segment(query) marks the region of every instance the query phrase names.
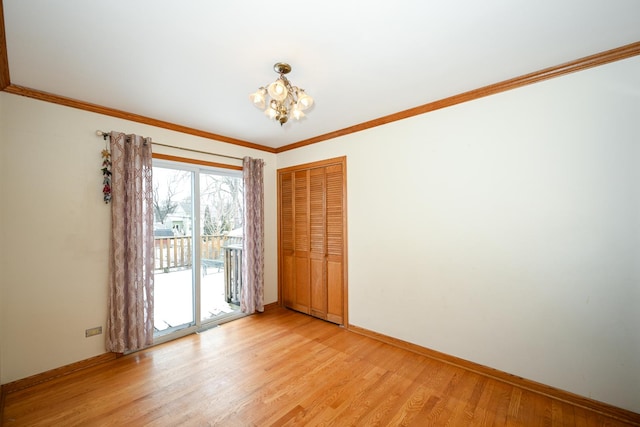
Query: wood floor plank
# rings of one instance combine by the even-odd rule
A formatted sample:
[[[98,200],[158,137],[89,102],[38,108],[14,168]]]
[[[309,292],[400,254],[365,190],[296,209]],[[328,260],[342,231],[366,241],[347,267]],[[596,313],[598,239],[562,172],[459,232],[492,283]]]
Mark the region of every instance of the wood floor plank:
[[[408,399],[405,400],[400,409],[396,413],[394,417],[386,425],[396,425],[407,426],[413,424],[419,413],[429,400],[430,394],[426,387],[418,384],[417,386],[412,388],[412,392]]]
[[[322,386],[314,387],[310,390],[306,385],[301,390],[303,394],[299,400],[300,404],[305,410],[292,419],[293,425],[305,425],[315,419],[331,419],[335,414],[341,402],[352,398],[352,393],[358,392],[354,387],[362,388],[374,383],[379,376],[371,373],[376,368],[366,364],[351,365],[344,356],[334,364],[333,369],[322,372]],[[384,372],[380,368],[378,372]]]
[[[633,425],[511,384],[349,331],[332,324],[284,309],[274,309],[264,314],[246,317],[199,334],[189,336],[59,377],[27,388],[6,393],[2,418],[3,426],[209,426],[296,426],[305,425],[344,426],[380,425],[451,426],[624,426]]]

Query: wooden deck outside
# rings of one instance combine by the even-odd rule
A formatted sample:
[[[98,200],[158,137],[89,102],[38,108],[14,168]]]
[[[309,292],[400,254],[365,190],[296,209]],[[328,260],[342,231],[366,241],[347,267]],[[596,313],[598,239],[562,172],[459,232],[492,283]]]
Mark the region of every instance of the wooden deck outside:
[[[155,237],[155,258],[154,323],[156,331],[161,333],[188,326],[196,320],[193,303],[192,238],[188,236]],[[242,285],[241,275],[242,253],[242,238],[236,236],[216,235],[214,236],[203,236],[200,242],[201,266],[198,275],[200,279],[201,299],[201,320],[212,319],[238,311],[239,307],[239,298]]]
[[[385,425],[445,426],[503,425],[516,426],[619,426],[632,425],[598,413],[351,332],[332,324],[281,308],[275,308],[262,314],[247,317],[199,334],[190,336],[76,372],[6,395],[3,419],[5,426],[208,426],[332,425],[337,426]]]

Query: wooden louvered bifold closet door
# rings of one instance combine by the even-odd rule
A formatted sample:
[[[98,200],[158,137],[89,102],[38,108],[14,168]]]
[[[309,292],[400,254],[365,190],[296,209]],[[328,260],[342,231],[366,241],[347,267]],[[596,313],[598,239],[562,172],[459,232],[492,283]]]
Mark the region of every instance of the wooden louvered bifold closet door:
[[[309,232],[308,227],[309,205],[308,196],[309,186],[308,171],[300,171],[294,173],[294,285],[293,289],[295,293],[292,308],[306,313],[310,313],[310,289],[309,266]]]
[[[344,175],[343,164],[327,166],[326,171],[326,229],[327,253],[326,257],[327,305],[327,315],[326,320],[341,324],[343,323],[345,302],[344,287],[344,267],[345,247],[344,232],[345,228],[344,203]]]
[[[279,231],[279,238],[278,242],[279,248],[279,283],[283,305],[293,308],[295,301],[294,277],[293,268],[294,261],[293,257],[294,251],[294,235],[293,230],[294,226],[293,215],[293,173],[280,173],[278,177],[278,197],[279,221],[278,225]]]
[[[309,170],[309,190],[308,194],[309,202],[309,229],[310,245],[309,256],[310,272],[311,308],[310,306],[311,315],[325,319],[327,315],[327,290],[325,272],[326,241],[325,234],[325,205],[324,201],[325,184],[324,180],[325,176],[323,167]]]
[[[285,306],[339,324],[343,324],[345,311],[344,270],[344,220],[344,158],[335,164],[323,164],[283,170],[279,172],[279,275],[282,300]]]

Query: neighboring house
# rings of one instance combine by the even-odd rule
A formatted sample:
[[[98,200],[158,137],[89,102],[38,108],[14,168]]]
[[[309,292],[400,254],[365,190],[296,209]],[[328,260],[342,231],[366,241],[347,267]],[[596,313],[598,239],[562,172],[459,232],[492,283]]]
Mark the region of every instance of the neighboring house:
[[[168,214],[165,220],[165,226],[174,230],[174,233],[178,235],[183,235],[190,234],[192,226],[191,221],[191,204],[188,202],[180,202],[172,213]]]

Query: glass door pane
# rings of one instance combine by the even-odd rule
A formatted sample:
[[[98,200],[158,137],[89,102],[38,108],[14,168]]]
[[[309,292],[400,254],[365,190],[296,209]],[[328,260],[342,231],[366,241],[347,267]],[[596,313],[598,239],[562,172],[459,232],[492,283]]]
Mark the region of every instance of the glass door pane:
[[[243,185],[241,176],[237,173],[212,172],[199,173],[200,202],[200,220],[199,229],[202,233],[199,238],[202,270],[201,281],[200,318],[201,322],[209,322],[235,314],[239,311],[239,294],[241,286],[241,253],[243,234]]]
[[[194,172],[190,171],[153,166],[155,258],[154,285],[154,324],[157,335],[162,335],[195,325],[195,284],[193,272],[194,263],[193,248],[194,225],[193,214],[194,210],[192,193],[194,186]]]

